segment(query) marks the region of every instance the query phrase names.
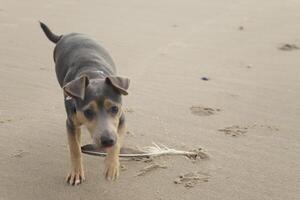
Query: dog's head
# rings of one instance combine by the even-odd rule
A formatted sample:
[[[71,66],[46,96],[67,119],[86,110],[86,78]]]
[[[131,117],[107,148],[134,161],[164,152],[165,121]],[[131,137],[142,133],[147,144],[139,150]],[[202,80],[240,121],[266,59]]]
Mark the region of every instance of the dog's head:
[[[104,79],[90,79],[86,76],[82,76],[66,84],[63,88],[66,95],[74,99],[75,109],[75,116],[78,123],[86,126],[90,133],[96,145],[103,147],[109,147],[114,145],[118,139],[118,129],[124,119],[124,115],[122,107],[122,95],[128,95],[127,91],[129,86],[129,79],[116,76],[109,76]]]

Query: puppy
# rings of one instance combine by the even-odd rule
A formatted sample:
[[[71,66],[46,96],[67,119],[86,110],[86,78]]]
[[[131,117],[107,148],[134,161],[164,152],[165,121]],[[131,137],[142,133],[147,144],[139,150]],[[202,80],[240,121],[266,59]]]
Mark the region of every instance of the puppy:
[[[119,174],[119,154],[124,134],[126,130],[125,119],[125,115],[122,106],[122,95],[127,95],[130,79],[122,77],[116,75],[116,68],[112,59],[106,50],[99,44],[85,35],[77,33],[72,33],[65,35],[56,35],[44,24],[40,22],[41,28],[49,40],[56,44],[54,51],[54,59],[57,79],[60,85],[63,90],[65,107],[67,115],[66,124],[69,147],[70,152],[71,168],[66,180],[70,185],[77,185],[83,182],[85,179],[81,155],[81,125],[86,126],[93,140],[94,144],[101,148],[105,148],[107,152],[107,156],[105,160],[105,168],[104,172],[105,176],[108,180],[114,180],[118,178]]]

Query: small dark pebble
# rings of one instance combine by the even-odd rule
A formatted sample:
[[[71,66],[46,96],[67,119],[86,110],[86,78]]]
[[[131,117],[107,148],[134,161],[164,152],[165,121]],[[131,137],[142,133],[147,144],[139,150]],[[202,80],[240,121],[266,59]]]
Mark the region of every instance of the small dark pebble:
[[[206,81],[210,80],[208,77],[203,77],[200,79]]]
[[[244,31],[244,27],[243,26],[239,26],[239,28],[238,29],[242,31],[243,29]]]

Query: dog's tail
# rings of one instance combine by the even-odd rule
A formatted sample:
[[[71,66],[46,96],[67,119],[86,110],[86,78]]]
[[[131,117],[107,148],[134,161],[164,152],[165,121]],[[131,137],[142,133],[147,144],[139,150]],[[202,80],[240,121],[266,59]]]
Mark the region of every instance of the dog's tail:
[[[52,32],[51,31],[44,23],[40,22],[39,22],[42,29],[45,34],[49,40],[53,42],[54,43],[56,43],[61,39],[62,35],[59,36],[55,34]]]

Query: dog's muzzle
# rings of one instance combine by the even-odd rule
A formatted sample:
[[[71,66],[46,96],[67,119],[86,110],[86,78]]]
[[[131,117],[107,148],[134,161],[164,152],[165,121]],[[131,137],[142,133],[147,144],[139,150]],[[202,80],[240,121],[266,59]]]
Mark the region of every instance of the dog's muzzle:
[[[104,131],[100,138],[101,145],[104,147],[109,147],[113,146],[116,142],[116,139],[114,135],[108,131]]]

